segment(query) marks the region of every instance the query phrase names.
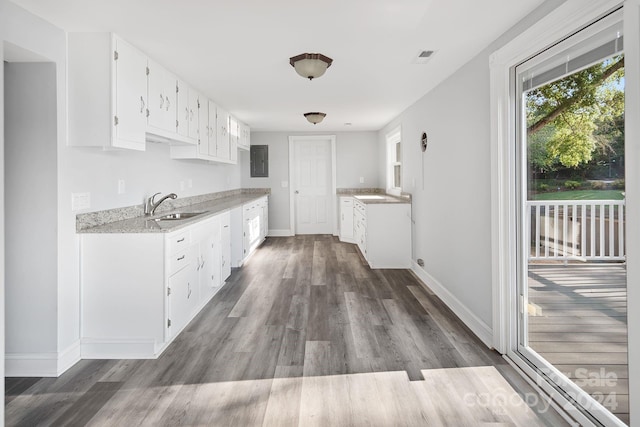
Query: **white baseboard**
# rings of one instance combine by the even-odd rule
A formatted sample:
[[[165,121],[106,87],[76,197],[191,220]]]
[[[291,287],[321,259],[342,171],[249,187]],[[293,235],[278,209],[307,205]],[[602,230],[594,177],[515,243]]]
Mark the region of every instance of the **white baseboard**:
[[[153,340],[112,339],[101,339],[83,338],[81,344],[82,359],[155,359],[161,354],[166,345],[159,345]]]
[[[488,325],[477,316],[445,287],[437,280],[423,269],[414,261],[412,263],[412,270],[420,280],[440,298],[486,346],[493,349],[493,331]]]
[[[78,340],[58,354],[58,359],[57,368],[58,376],[65,372],[79,361],[81,360],[81,345],[80,340]]]
[[[288,229],[269,229],[268,234],[268,236],[273,237],[287,237],[295,235]]]
[[[29,353],[9,353],[5,354],[5,376],[10,377],[58,377],[68,369],[80,360],[80,343],[79,340],[61,352]]]

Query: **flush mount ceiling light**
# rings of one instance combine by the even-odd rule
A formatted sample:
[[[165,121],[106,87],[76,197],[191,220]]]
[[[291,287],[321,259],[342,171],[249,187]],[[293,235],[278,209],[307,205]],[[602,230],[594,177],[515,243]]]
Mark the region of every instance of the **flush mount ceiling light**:
[[[315,125],[319,123],[323,120],[326,115],[325,113],[319,112],[310,112],[304,114],[305,118],[311,123]]]
[[[290,63],[299,75],[310,80],[322,76],[330,65],[331,66],[333,59],[318,53],[304,53],[290,58]]]

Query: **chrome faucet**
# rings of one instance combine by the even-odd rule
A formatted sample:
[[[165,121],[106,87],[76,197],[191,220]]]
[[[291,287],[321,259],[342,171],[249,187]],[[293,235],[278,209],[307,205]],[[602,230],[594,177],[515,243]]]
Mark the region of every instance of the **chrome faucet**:
[[[160,204],[169,198],[176,200],[177,196],[175,193],[171,193],[163,197],[156,202],[154,200],[157,195],[162,194],[159,192],[153,195],[146,200],[144,207],[144,211],[145,215],[153,215]]]

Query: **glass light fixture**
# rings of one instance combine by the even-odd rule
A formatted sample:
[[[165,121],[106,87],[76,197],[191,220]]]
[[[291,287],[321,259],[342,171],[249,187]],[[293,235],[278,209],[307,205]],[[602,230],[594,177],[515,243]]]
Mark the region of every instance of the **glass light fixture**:
[[[305,118],[311,123],[315,125],[319,123],[323,120],[326,115],[326,113],[318,112],[310,112],[304,114]]]
[[[290,63],[299,75],[310,80],[322,76],[330,65],[331,66],[333,60],[327,56],[317,53],[304,53],[290,58]]]

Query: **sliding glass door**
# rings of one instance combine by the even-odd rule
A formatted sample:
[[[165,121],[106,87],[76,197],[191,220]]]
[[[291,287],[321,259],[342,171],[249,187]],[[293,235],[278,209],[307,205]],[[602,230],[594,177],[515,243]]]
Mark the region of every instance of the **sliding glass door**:
[[[517,120],[518,254],[518,352],[564,396],[603,424],[629,423],[628,395],[625,232],[624,65],[622,14],[618,10],[516,67]]]

